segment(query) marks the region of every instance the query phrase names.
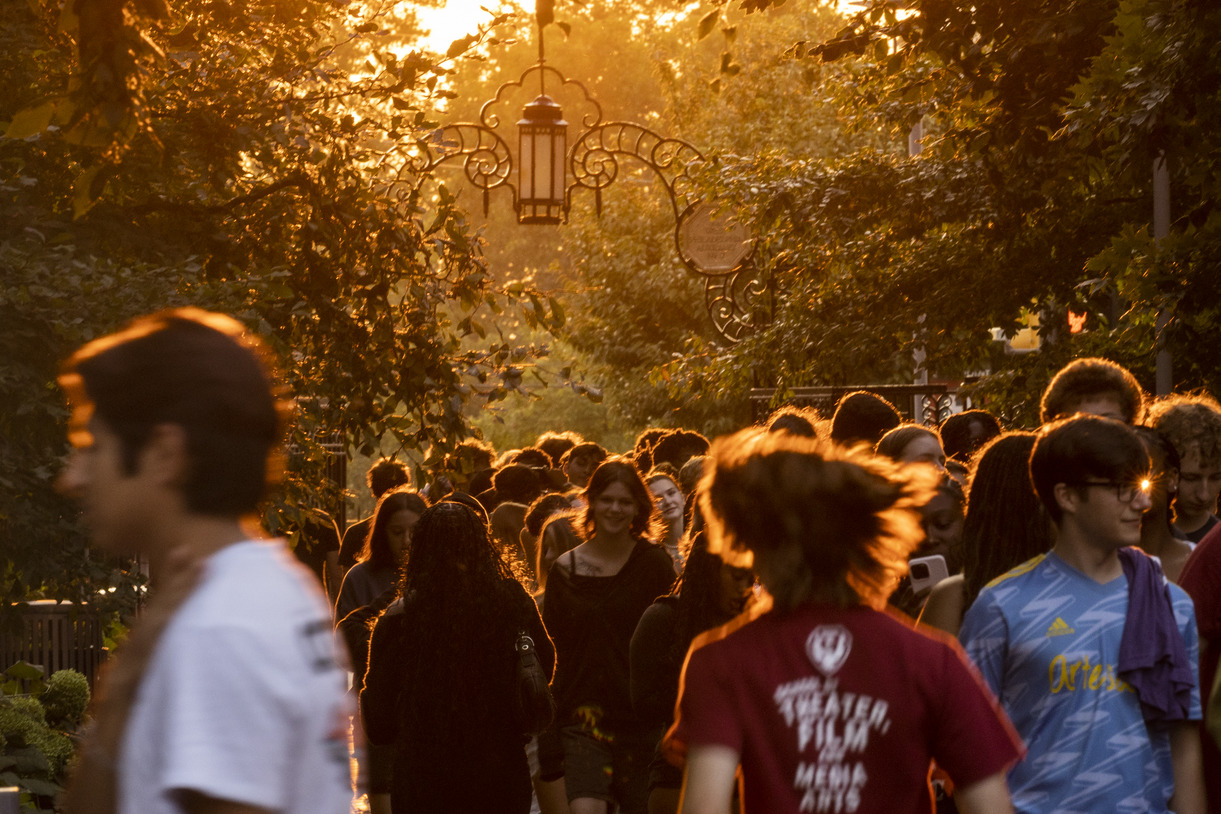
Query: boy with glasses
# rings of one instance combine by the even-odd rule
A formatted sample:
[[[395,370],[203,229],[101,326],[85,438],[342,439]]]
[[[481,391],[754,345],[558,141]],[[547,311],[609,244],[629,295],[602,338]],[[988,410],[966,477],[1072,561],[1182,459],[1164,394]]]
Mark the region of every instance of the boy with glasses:
[[[960,638],[1027,745],[1027,757],[1010,771],[1008,779],[1015,810],[1029,814],[1092,811],[1203,814],[1205,807],[1199,748],[1193,725],[1202,716],[1197,681],[1198,643],[1192,602],[1179,587],[1166,583],[1156,563],[1139,550],[1142,515],[1150,508],[1149,457],[1134,431],[1117,420],[1081,415],[1043,427],[1031,456],[1030,471],[1034,488],[1058,530],[1052,551],[1027,562],[990,583],[966,613]]]

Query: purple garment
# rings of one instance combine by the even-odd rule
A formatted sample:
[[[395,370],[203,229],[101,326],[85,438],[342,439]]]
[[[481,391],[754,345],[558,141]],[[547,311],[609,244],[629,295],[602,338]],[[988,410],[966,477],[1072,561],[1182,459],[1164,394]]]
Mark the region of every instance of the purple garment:
[[[1117,553],[1129,585],[1129,602],[1119,650],[1117,674],[1137,692],[1146,721],[1166,722],[1187,720],[1196,679],[1175,619],[1169,589],[1160,568],[1152,558],[1137,548],[1123,548]]]

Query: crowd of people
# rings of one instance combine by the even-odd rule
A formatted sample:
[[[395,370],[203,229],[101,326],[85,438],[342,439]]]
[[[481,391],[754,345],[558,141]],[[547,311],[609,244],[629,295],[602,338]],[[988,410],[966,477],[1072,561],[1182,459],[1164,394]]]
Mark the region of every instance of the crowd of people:
[[[770,812],[1135,812],[1193,814],[1221,810],[1221,692],[1213,692],[1221,635],[1221,406],[1205,394],[1148,398],[1128,370],[1102,359],[1077,359],[1054,377],[1041,398],[1041,427],[1007,429],[983,408],[955,413],[936,426],[905,422],[894,406],[868,391],[845,395],[831,416],[794,406],[714,443],[687,429],[648,429],[621,455],[567,432],[547,432],[530,447],[498,453],[479,440],[465,440],[437,471],[413,474],[396,461],[379,461],[368,472],[374,514],[300,555],[315,576],[242,524],[268,486],[267,465],[283,427],[283,397],[258,342],[229,319],[187,310],[159,314],[77,352],[61,379],[72,403],[74,453],[60,485],[82,499],[99,545],[114,552],[138,546],[154,562],[154,598],[110,672],[66,804],[68,812],[346,812],[352,800],[351,745],[371,813],[470,812],[605,814]],[[549,682],[555,713],[541,726],[522,701],[525,657]]]

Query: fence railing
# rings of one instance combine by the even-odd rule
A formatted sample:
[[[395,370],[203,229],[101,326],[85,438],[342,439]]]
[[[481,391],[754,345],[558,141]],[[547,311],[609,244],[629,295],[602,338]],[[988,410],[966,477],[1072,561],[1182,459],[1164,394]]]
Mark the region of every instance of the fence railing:
[[[20,610],[21,628],[16,634],[0,632],[0,671],[21,660],[41,667],[47,676],[61,669],[74,669],[84,674],[92,685],[107,655],[103,642],[102,622],[96,613],[89,609],[66,602],[57,603],[53,600],[37,600],[25,604]]]
[[[945,384],[907,385],[863,385],[841,386],[796,387],[786,392],[792,395],[785,402],[795,406],[812,407],[829,419],[841,397],[855,391],[867,391],[886,399],[898,409],[905,419],[929,425],[937,425],[956,410],[958,387]],[[776,394],[775,388],[751,388],[750,393],[752,416],[756,422],[765,420],[771,411],[771,404]]]

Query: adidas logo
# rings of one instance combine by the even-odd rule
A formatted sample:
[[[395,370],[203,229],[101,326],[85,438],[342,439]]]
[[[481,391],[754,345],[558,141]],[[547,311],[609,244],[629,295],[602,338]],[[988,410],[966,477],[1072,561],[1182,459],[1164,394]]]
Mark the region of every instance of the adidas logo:
[[[1076,631],[1071,627],[1061,618],[1057,617],[1046,633],[1046,637],[1050,637],[1073,634]]]

